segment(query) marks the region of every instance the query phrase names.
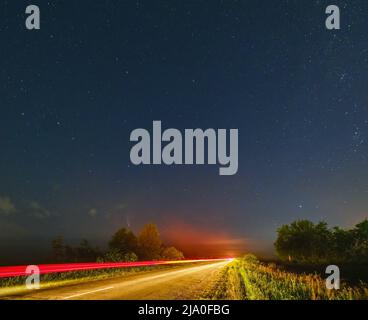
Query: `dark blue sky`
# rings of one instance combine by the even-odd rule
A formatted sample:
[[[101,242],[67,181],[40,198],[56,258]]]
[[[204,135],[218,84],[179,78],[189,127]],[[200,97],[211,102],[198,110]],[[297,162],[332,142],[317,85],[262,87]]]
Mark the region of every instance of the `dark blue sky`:
[[[235,245],[241,244],[250,249],[271,248],[277,226],[298,219],[325,220],[332,225],[349,226],[368,216],[368,5],[367,1],[332,1],[341,8],[341,31],[328,31],[325,27],[325,8],[331,1],[200,0],[162,1],[143,0],[109,1],[2,1],[0,5],[0,152],[0,237],[2,242],[15,239],[20,246],[31,238],[63,235],[68,238],[106,239],[117,227],[129,224],[136,231],[146,222],[155,221],[168,241],[175,241],[172,230],[186,232],[196,241],[207,239],[212,243]],[[239,128],[239,172],[230,177],[218,176],[218,166],[187,166],[177,167],[157,166],[135,167],[130,164],[130,132],[136,128],[152,128],[152,120],[162,120],[164,128]],[[26,5],[39,4],[41,12],[41,31],[27,31],[24,25]]]

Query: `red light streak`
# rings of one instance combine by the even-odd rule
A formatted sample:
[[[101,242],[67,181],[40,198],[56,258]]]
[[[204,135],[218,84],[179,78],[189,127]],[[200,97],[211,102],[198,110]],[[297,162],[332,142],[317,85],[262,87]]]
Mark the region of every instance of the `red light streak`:
[[[232,259],[200,259],[196,260],[189,260],[167,261],[149,261],[133,262],[111,263],[77,263],[59,264],[55,264],[37,265],[39,269],[41,274],[59,273],[76,271],[95,270],[103,269],[136,267],[151,266],[188,263],[205,262],[230,260]],[[22,276],[26,276],[30,275],[26,273],[27,266],[10,266],[8,267],[0,267],[0,278],[4,278]]]

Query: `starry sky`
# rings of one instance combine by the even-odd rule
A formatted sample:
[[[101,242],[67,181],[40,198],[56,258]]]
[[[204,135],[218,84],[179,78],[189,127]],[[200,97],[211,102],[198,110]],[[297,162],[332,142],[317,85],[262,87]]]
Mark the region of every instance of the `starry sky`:
[[[325,10],[331,1],[284,0],[276,1],[262,0],[186,0],[4,1],[0,5],[0,250],[5,257],[9,250],[21,256],[35,256],[49,245],[49,239],[61,234],[68,240],[86,238],[96,243],[104,243],[119,226],[127,226],[137,231],[147,222],[156,222],[165,241],[183,247],[192,255],[202,255],[206,248],[219,248],[216,254],[230,254],[238,250],[271,252],[277,227],[297,219],[324,220],[333,226],[349,227],[368,216],[368,1],[332,1],[341,9],[341,30],[330,31],[325,28]],[[137,128],[152,129],[152,120],[161,120],[164,128],[239,128],[239,172],[233,176],[218,176],[218,166],[133,166],[130,162],[130,132]],[[30,4],[39,4],[41,12],[41,31],[30,31],[25,28],[25,7]]]

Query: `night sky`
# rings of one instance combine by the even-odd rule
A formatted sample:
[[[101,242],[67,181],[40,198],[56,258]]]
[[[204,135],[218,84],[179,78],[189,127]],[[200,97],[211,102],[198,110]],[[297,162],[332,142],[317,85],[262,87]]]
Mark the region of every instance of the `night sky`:
[[[118,227],[129,226],[136,232],[147,222],[156,222],[166,242],[187,248],[188,253],[194,255],[207,246],[218,249],[217,254],[230,254],[239,249],[270,252],[279,226],[297,219],[325,220],[332,226],[350,227],[368,216],[368,1],[246,0],[174,0],[2,1],[0,5],[0,249],[4,257],[9,250],[22,256],[35,255],[58,234],[69,240],[87,238],[93,243],[103,244]],[[130,132],[138,127],[152,130],[152,120],[161,120],[164,128],[212,128],[239,129],[239,172],[233,176],[218,176],[218,166],[135,166],[130,163]],[[41,12],[41,31],[30,31],[25,28],[25,7],[30,4],[39,4]],[[341,30],[328,31],[325,26],[325,8],[332,3],[340,6],[341,14]]]

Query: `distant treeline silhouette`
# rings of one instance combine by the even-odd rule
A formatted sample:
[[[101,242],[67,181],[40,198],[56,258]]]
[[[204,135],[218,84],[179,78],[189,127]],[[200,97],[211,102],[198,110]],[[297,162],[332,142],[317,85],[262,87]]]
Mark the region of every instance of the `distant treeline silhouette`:
[[[101,250],[100,248],[91,246],[87,240],[82,240],[79,246],[72,246],[65,244],[63,237],[58,237],[52,241],[53,261],[58,263],[69,262],[89,262],[93,261],[102,262],[131,262],[139,260],[180,260],[184,258],[183,253],[174,247],[167,247],[163,245],[157,226],[154,224],[146,224],[142,229],[137,236],[130,230],[126,228],[119,229],[112,237],[108,244],[108,250]]]
[[[320,264],[321,263],[368,263],[368,220],[366,219],[351,229],[347,230],[337,227],[329,228],[326,222],[313,223],[307,220],[298,220],[288,225],[284,225],[277,230],[278,235],[275,244],[276,253],[281,260],[298,263]]]

